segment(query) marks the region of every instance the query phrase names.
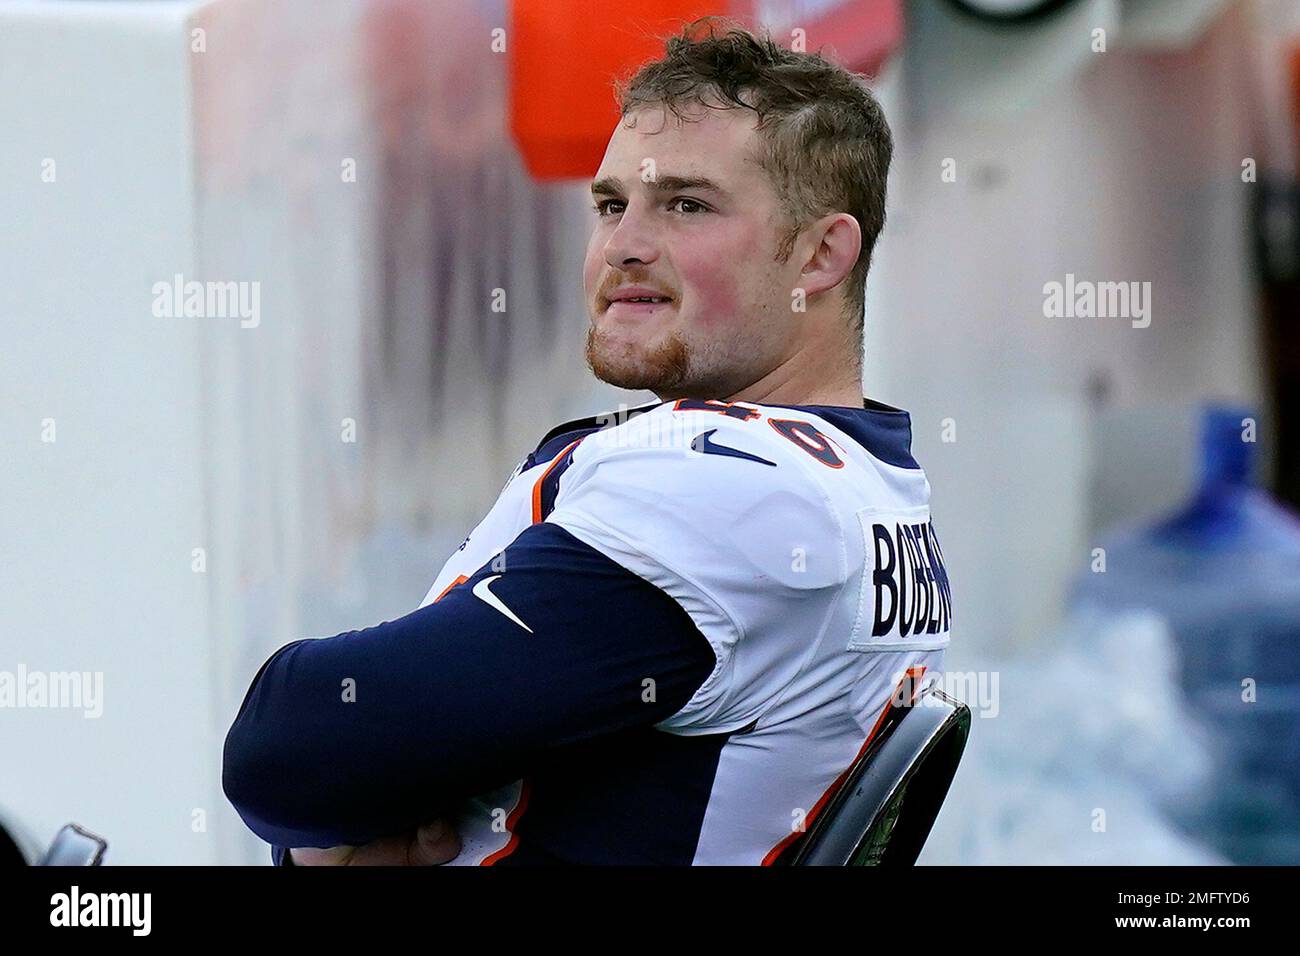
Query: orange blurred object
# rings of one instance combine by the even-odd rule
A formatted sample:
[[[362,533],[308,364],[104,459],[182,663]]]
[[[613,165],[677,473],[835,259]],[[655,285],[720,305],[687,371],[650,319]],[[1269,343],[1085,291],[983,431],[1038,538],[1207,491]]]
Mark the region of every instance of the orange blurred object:
[[[642,0],[624,5],[594,0],[512,0],[507,46],[510,69],[510,129],[530,174],[537,179],[589,178],[596,172],[619,116],[613,92],[614,79],[629,76],[640,64],[663,55],[664,37],[678,33],[686,22],[719,11],[719,4],[690,0]]]
[[[594,0],[512,0],[507,46],[510,69],[510,129],[530,174],[537,179],[588,178],[596,172],[619,115],[613,92],[614,79],[629,77],[642,63],[663,56],[665,37],[680,33],[684,24],[708,14],[732,17],[751,29],[760,21],[769,25],[774,41],[787,48],[823,50],[829,58],[854,71],[874,74],[901,43],[903,28],[902,0],[656,0],[640,0],[624,5]]]

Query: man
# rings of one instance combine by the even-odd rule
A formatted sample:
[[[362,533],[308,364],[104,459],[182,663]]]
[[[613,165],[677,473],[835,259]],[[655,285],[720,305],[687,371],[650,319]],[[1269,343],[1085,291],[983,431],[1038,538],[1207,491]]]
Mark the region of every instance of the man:
[[[262,666],[227,737],[225,793],[280,863],[442,863],[489,865],[553,863],[772,864],[806,831],[863,748],[900,680],[938,670],[950,635],[951,591],[929,512],[929,482],[911,455],[908,413],[861,397],[863,290],[872,247],[882,227],[891,138],[882,113],[860,79],[816,56],[790,52],[731,25],[722,31],[693,25],[618,90],[623,114],[592,185],[596,219],[583,270],[590,318],[586,358],[597,377],[616,386],[651,390],[658,399],[623,413],[559,424],[518,465],[494,506],[445,565],[416,612],[366,630],[287,644]]]

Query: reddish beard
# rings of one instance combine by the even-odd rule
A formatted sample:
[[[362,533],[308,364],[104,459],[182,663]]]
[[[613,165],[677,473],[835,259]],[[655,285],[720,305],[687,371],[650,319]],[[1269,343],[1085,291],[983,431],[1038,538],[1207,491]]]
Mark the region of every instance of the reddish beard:
[[[597,378],[607,383],[621,388],[650,390],[658,393],[672,391],[685,380],[689,367],[690,349],[677,331],[673,330],[656,345],[640,350],[633,348],[618,348],[611,343],[604,329],[592,324],[588,329],[585,352],[587,363]]]

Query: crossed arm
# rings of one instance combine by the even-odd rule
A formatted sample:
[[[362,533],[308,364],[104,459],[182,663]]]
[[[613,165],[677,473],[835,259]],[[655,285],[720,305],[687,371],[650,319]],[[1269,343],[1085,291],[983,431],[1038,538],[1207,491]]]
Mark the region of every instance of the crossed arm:
[[[439,856],[451,846],[440,829],[425,826],[465,799],[525,776],[550,753],[569,744],[658,722],[679,711],[713,670],[717,658],[689,616],[671,597],[555,524],[543,522],[525,529],[496,562],[502,573],[487,564],[436,602],[393,621],[335,636],[294,641],[278,650],[258,670],[224,743],[223,788],[243,820],[259,837],[278,847],[323,848],[384,846],[383,840],[412,840],[404,851]],[[301,862],[332,862],[308,851]],[[656,693],[643,693],[651,680]]]

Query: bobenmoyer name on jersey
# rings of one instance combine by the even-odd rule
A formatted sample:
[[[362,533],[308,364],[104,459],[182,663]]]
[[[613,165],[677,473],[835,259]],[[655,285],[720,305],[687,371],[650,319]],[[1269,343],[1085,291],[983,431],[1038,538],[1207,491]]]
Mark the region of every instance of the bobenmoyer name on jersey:
[[[889,514],[870,509],[859,512],[866,551],[859,612],[849,644],[849,650],[880,650],[907,647],[918,649],[943,647],[949,643],[951,616],[951,591],[941,548],[926,506]]]

